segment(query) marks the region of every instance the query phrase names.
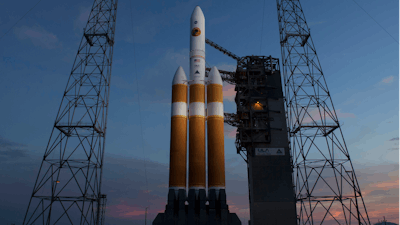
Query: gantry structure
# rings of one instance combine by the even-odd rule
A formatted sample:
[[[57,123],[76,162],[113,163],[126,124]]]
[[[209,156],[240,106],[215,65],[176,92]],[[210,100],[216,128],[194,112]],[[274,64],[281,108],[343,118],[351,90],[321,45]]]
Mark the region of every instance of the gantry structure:
[[[255,212],[254,201],[270,201],[260,194],[255,198],[258,186],[270,191],[258,177],[264,176],[263,180],[272,180],[260,173],[251,173],[251,165],[258,153],[268,151],[270,156],[277,152],[267,147],[276,139],[284,139],[279,135],[274,135],[274,131],[281,129],[286,132],[290,157],[292,180],[291,187],[287,181],[283,182],[276,179],[276,185],[280,186],[285,183],[284,188],[292,188],[292,193],[286,190],[285,197],[275,199],[275,201],[288,202],[288,198],[293,198],[296,205],[296,222],[290,221],[290,224],[371,224],[367,211],[341,128],[308,26],[299,0],[276,0],[277,7],[281,52],[282,72],[279,68],[279,60],[275,58],[262,56],[252,56],[240,57],[209,40],[205,42],[237,61],[237,68],[234,72],[220,70],[223,80],[235,86],[237,113],[225,113],[225,123],[237,127],[236,144],[237,153],[241,155],[248,164],[249,193],[250,207],[250,219],[249,224],[258,224],[267,221],[271,224],[289,224],[271,220],[271,216],[265,211],[264,221],[253,216]],[[270,79],[275,72],[281,74],[283,87],[284,111],[286,119],[285,127],[274,127],[274,115],[280,111],[271,109],[268,99],[279,99],[279,91],[266,91],[278,88],[274,79]],[[272,160],[261,153],[257,159],[263,157],[264,164],[274,165],[281,159],[277,157]],[[276,172],[272,166],[266,173]],[[286,207],[289,216],[293,208]],[[253,85],[251,80],[257,80]],[[267,90],[262,93],[261,89]]]
[[[107,123],[107,114],[109,106],[109,97],[117,6],[117,0],[95,0],[92,7],[62,99],[50,137],[31,196],[25,216],[23,224],[97,224],[104,224],[104,217],[106,205],[106,196],[101,189],[103,164]]]
[[[277,6],[282,62],[282,69],[286,108],[286,114],[294,171],[293,175],[297,204],[298,224],[320,224],[327,222],[334,224],[370,224],[368,214],[344,138],[340,125],[313,41],[299,0],[276,0]]]

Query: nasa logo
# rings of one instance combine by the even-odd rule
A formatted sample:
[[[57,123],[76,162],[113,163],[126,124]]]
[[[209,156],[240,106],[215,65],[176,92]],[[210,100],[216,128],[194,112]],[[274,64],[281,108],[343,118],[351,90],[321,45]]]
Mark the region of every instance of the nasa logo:
[[[194,24],[197,24],[197,21],[194,21]]]
[[[200,29],[196,27],[194,28],[193,28],[191,33],[193,37],[194,36],[199,36],[201,33]]]

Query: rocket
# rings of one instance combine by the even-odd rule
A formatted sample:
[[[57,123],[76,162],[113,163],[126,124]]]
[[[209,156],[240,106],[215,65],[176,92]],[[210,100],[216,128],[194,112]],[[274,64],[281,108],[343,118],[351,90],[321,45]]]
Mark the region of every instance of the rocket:
[[[188,78],[180,65],[173,78],[172,85],[170,157],[168,200],[165,211],[159,213],[153,221],[153,225],[191,224],[240,225],[240,221],[235,213],[230,213],[226,203],[225,180],[224,149],[224,124],[222,79],[217,68],[213,67],[210,71],[206,81],[205,72],[205,20],[204,15],[200,7],[196,6],[191,16],[190,23],[190,68]],[[208,185],[206,181],[206,163],[208,163]],[[207,143],[207,161],[206,158],[206,139]],[[187,159],[189,163],[187,174]],[[206,189],[208,187],[208,197]]]
[[[223,106],[222,80],[217,68],[213,67],[209,73],[208,82],[205,78],[205,20],[204,15],[200,7],[196,6],[191,16],[190,23],[190,71],[188,80],[181,66],[178,68],[173,79],[172,88],[171,125],[170,162],[169,189],[173,189],[177,194],[179,189],[186,189],[186,180],[187,172],[186,168],[187,156],[187,133],[189,130],[189,171],[188,186],[189,190],[194,189],[197,196],[199,189],[206,189],[206,120],[207,122],[208,154],[208,190],[215,189],[218,197],[219,190],[225,188],[224,145],[224,135],[223,131],[224,127]],[[207,116],[205,105],[206,101],[206,84],[207,86]],[[188,85],[189,87],[189,106],[188,103]],[[189,129],[187,129],[187,120],[189,120]]]
[[[190,66],[188,78],[180,65],[173,78],[172,85],[170,157],[168,200],[165,211],[158,213],[152,225],[175,225],[179,224],[194,225],[199,224],[230,225],[241,225],[240,221],[235,213],[230,213],[226,203],[225,180],[224,149],[224,124],[222,79],[217,68],[213,67],[210,71],[206,81],[205,72],[205,20],[204,15],[200,7],[196,6],[191,16],[190,23]],[[206,165],[208,161],[208,183],[206,183]],[[189,171],[187,180],[187,158],[189,162]],[[207,158],[206,162],[206,141],[207,139]],[[208,197],[206,189],[208,187]]]

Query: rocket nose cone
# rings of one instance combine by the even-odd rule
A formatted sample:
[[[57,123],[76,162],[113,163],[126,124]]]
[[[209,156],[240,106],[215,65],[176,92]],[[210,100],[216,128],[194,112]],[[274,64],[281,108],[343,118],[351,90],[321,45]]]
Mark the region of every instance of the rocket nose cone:
[[[191,17],[193,18],[196,17],[200,17],[198,16],[204,17],[204,15],[200,7],[198,6],[196,6],[193,12]]]
[[[223,85],[223,82],[219,72],[217,68],[217,67],[213,66],[209,74],[209,78],[210,84],[218,84]]]
[[[172,84],[174,85],[175,84],[185,84],[185,82],[187,79],[187,78],[183,69],[181,66],[179,66],[174,76]]]

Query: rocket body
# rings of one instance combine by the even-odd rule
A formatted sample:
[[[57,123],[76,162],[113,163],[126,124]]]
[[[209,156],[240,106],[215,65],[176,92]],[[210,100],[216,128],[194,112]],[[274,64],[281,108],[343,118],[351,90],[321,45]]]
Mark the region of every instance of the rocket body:
[[[171,116],[171,129],[170,152],[170,164],[169,185],[169,189],[174,189],[176,192],[180,189],[186,189],[186,180],[187,172],[186,174],[187,146],[187,80],[186,76],[182,67],[179,67],[176,72],[172,84],[172,93]]]
[[[215,189],[218,197],[219,189],[225,189],[225,177],[224,154],[224,124],[223,101],[223,83],[221,77],[217,68],[213,67],[209,73],[208,79],[207,90],[207,124],[208,146],[208,190]]]
[[[190,25],[190,66],[189,77],[187,78],[182,67],[178,68],[172,81],[171,129],[169,183],[168,200],[164,214],[159,212],[152,225],[193,224],[238,225],[242,224],[235,213],[230,213],[226,202],[225,181],[224,150],[224,121],[223,104],[222,79],[217,68],[213,67],[209,73],[207,83],[205,79],[205,20],[204,15],[200,7],[196,6],[191,16]],[[208,158],[208,198],[206,191],[206,120],[207,122]],[[187,191],[187,139],[189,143],[189,174]],[[207,93],[207,115],[205,108]],[[188,120],[189,122],[189,135],[188,132]]]
[[[206,183],[206,173],[205,169],[206,165],[205,154],[205,123],[206,119],[205,114],[205,20],[204,15],[199,6],[196,6],[192,14],[190,24],[190,84],[189,88],[190,92],[189,111],[189,189],[205,189]]]
[[[187,155],[187,120],[189,120],[189,174],[188,183],[189,189],[195,189],[197,194],[197,190],[206,188],[206,120],[207,118],[208,148],[208,189],[215,189],[218,197],[219,190],[225,188],[224,144],[224,125],[222,83],[221,77],[217,68],[213,67],[210,72],[207,84],[207,116],[205,108],[206,89],[205,72],[205,20],[204,15],[200,7],[197,5],[192,14],[190,22],[190,70],[189,79],[187,79],[182,67],[179,67],[174,77],[172,85],[171,133],[170,156],[170,167],[169,188],[175,190],[177,194],[179,189],[186,189],[186,183],[187,171],[186,167]],[[188,103],[188,84],[189,86],[189,106]]]

